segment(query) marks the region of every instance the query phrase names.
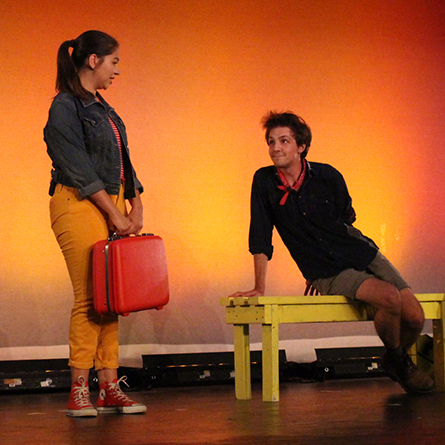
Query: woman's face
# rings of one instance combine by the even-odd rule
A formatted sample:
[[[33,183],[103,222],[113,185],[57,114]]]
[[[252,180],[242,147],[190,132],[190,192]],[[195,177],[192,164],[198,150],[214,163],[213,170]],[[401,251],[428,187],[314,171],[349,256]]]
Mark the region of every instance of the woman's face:
[[[94,80],[96,89],[107,89],[112,83],[115,77],[120,74],[119,70],[118,65],[120,58],[120,53],[118,47],[112,54],[102,57],[104,58],[99,59],[94,69]]]

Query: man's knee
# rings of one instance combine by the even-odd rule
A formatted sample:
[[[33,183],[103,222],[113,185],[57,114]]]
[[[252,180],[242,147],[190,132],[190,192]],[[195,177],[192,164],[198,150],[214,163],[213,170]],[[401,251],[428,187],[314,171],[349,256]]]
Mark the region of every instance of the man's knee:
[[[377,300],[377,308],[385,310],[390,312],[396,315],[402,315],[402,301],[401,296],[398,290],[394,286],[390,285],[384,289],[380,294]]]

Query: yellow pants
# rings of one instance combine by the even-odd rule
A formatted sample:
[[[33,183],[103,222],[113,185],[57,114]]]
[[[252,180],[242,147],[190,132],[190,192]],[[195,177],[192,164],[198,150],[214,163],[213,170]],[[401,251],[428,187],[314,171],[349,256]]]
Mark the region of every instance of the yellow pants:
[[[88,199],[81,199],[77,189],[63,186],[58,184],[50,202],[50,212],[52,228],[65,258],[74,293],[74,304],[71,314],[69,336],[70,355],[69,360],[69,366],[80,369],[89,369],[94,366],[96,370],[106,368],[113,369],[118,368],[119,345],[118,340],[118,317],[113,314],[101,315],[95,312],[93,304],[92,287],[91,252],[96,242],[106,239],[109,235],[106,215],[100,210]],[[122,213],[126,214],[124,195],[122,186],[119,196],[110,196]]]

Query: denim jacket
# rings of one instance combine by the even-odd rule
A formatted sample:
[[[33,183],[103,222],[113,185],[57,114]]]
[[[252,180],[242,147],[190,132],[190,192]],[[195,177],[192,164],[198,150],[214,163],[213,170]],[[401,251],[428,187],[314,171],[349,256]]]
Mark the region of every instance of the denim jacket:
[[[121,136],[125,183],[125,199],[135,198],[135,188],[142,194],[143,188],[137,177],[130,160],[125,126],[123,122],[110,105],[99,95],[101,102],[96,101],[92,96],[89,100],[79,99],[68,93],[62,91],[54,99],[49,111],[49,117],[44,130],[44,139],[47,145],[47,151],[52,161],[50,195],[54,194],[54,188],[57,183],[78,189],[82,199],[103,189],[110,195],[118,195],[121,183],[121,162],[119,148],[116,137],[108,119],[109,116],[117,127]]]

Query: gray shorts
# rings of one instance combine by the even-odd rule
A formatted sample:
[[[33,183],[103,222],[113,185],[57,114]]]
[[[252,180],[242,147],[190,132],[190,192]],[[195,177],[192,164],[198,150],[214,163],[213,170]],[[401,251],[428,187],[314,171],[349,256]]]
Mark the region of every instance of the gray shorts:
[[[356,293],[361,284],[367,279],[372,278],[377,278],[393,285],[399,290],[410,287],[397,270],[382,253],[378,252],[375,258],[369,265],[365,271],[360,271],[353,269],[349,269],[345,270],[338,275],[333,277],[317,279],[312,282],[313,287],[319,291],[323,295],[342,295],[355,300]]]

